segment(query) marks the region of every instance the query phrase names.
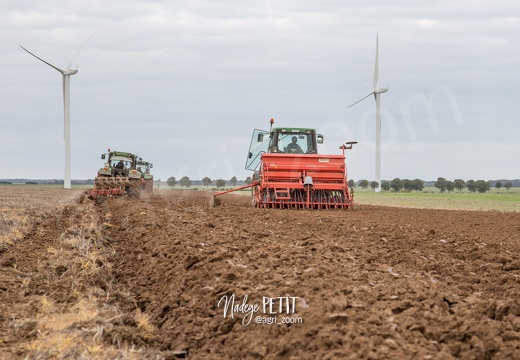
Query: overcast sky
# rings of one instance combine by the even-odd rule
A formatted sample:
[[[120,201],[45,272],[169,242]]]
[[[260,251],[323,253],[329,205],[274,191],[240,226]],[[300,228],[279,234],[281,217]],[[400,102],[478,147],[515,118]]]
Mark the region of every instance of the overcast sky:
[[[193,179],[244,178],[252,174],[243,168],[253,128],[268,129],[270,117],[279,126],[315,127],[326,139],[319,152],[339,154],[338,146],[347,141],[359,141],[347,158],[350,179],[375,179],[375,102],[372,96],[351,108],[346,107],[371,91],[374,68],[376,37],[379,33],[379,85],[390,89],[381,96],[382,124],[382,179],[405,178],[489,179],[520,178],[518,88],[520,81],[520,3],[516,1],[413,1],[277,0],[121,1],[38,1],[0,0],[0,162],[0,178],[63,179],[64,160],[62,75],[23,51],[19,44],[57,67],[66,67],[91,34],[95,33],[71,64],[80,71],[71,78],[71,117],[72,179],[92,179],[103,162],[99,156],[108,149],[136,152],[154,164],[155,179],[188,176]]]

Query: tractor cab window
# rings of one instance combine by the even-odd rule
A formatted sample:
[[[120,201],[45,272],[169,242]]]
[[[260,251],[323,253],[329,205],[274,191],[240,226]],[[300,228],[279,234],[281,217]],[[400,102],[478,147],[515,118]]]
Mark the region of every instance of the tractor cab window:
[[[110,160],[110,166],[115,168],[119,168],[122,166],[117,164],[120,164],[121,161],[125,169],[131,168],[132,164],[132,162],[130,159],[122,157],[112,156]]]
[[[119,166],[118,165],[120,162],[120,160],[112,160],[110,165],[115,168]],[[123,164],[124,166],[124,161]]]
[[[295,132],[284,132],[278,134],[278,150],[285,153],[290,154],[302,154],[315,153],[314,148],[313,135],[311,134]]]
[[[270,135],[269,131],[255,129],[252,137],[249,150],[247,156],[245,168],[254,171],[258,166],[260,162],[261,158],[261,154],[267,152],[269,147],[270,139]]]

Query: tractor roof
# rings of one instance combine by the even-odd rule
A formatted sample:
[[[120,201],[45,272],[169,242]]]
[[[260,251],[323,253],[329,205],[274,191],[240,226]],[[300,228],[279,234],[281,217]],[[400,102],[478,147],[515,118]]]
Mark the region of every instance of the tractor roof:
[[[273,130],[271,131],[278,132],[283,132],[296,133],[301,132],[299,133],[315,132],[315,129],[309,128],[300,128],[288,127],[285,127],[281,128],[273,128]]]
[[[110,152],[112,156],[132,157],[138,157],[136,156],[138,155],[127,152],[116,151],[112,151]]]
[[[149,165],[152,164],[146,161],[140,160],[136,163],[139,165],[143,165],[147,166],[145,165]]]

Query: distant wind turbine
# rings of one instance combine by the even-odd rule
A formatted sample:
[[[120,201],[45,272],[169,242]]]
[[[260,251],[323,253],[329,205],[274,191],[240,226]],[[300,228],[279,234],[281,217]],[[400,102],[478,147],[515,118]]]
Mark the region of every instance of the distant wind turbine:
[[[64,187],[66,189],[71,189],[70,160],[70,76],[75,74],[79,71],[76,69],[70,69],[72,63],[86,44],[94,34],[92,34],[85,42],[83,45],[73,57],[66,69],[59,68],[42,59],[20,45],[20,47],[31,55],[60,72],[63,78],[63,88],[64,110],[64,131],[65,153]]]
[[[354,103],[348,106],[349,107],[357,104],[366,98],[373,94],[375,98],[376,104],[376,160],[375,181],[379,184],[379,188],[375,191],[380,191],[381,187],[381,155],[380,142],[381,128],[380,105],[380,94],[388,91],[388,88],[380,88],[377,86],[378,78],[378,33],[376,36],[376,50],[375,63],[373,83],[373,87],[372,91],[361,99]]]

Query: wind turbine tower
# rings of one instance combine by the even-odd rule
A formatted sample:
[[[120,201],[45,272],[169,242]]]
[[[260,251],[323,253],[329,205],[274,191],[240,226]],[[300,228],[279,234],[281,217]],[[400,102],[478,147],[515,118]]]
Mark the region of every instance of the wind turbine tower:
[[[70,150],[70,76],[76,74],[78,70],[70,68],[75,58],[94,34],[92,34],[74,56],[66,69],[62,69],[42,59],[20,45],[21,48],[39,60],[60,72],[62,74],[63,86],[64,114],[64,142],[65,146],[64,177],[64,189],[71,189],[71,184],[70,165],[71,161]]]
[[[373,87],[372,91],[361,99],[354,103],[348,106],[349,107],[355,105],[363,100],[373,94],[375,98],[376,104],[376,159],[375,180],[380,186],[375,190],[380,192],[381,186],[381,147],[380,143],[381,131],[380,101],[380,94],[387,92],[389,88],[379,88],[377,82],[378,84],[378,33],[376,36],[376,50],[375,63],[373,83]]]

